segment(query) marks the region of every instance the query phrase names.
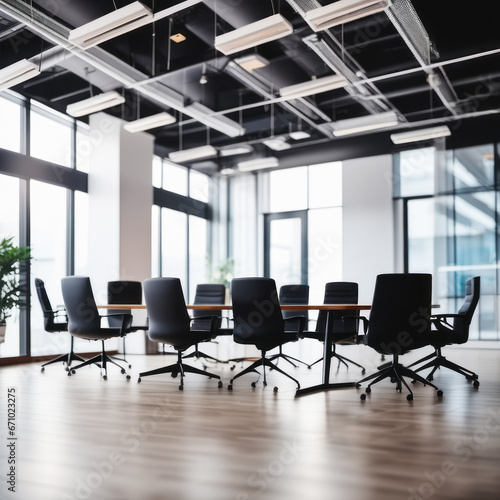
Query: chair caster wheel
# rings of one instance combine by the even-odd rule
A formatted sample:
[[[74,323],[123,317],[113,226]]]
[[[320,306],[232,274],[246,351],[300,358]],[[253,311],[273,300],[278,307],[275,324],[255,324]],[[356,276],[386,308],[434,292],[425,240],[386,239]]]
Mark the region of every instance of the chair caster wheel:
[[[407,401],[411,401],[413,400],[413,396],[412,394],[408,394],[406,397]]]
[[[356,390],[357,389],[361,387],[361,384],[360,383],[356,383],[355,386]]]
[[[306,367],[309,369],[313,368],[309,365]]]
[[[129,363],[128,368],[131,369],[132,367],[131,363],[130,365]]]
[[[273,389],[273,392],[276,393],[278,392],[278,388],[276,385]]]
[[[360,398],[363,402],[366,398],[366,393],[365,395],[364,393],[360,395]]]
[[[138,378],[137,383],[141,383],[141,378]]]
[[[390,378],[391,383],[395,383],[396,381],[397,380],[393,377]]]
[[[227,387],[228,391],[232,391],[233,389],[232,383],[231,385],[230,383]]]
[[[362,372],[361,372],[363,376],[366,372],[366,370],[364,369],[362,369]]]
[[[235,365],[234,365],[230,367],[230,369],[232,372],[235,368]]]
[[[183,391],[183,385],[180,385],[179,388],[180,391]]]
[[[127,374],[126,379],[129,380],[131,379],[131,376]]]
[[[251,385],[251,387],[255,388],[256,386],[256,382],[252,382]]]
[[[67,375],[68,377],[71,376],[71,372],[68,371]]]
[[[125,369],[122,368],[121,370],[121,374],[125,374],[126,373]]]
[[[441,398],[443,396],[443,392],[442,390],[438,390],[437,392],[437,396]]]
[[[263,383],[263,386],[267,386],[267,382],[265,380]]]
[[[435,378],[431,375],[429,375],[426,379],[430,382]]]
[[[478,388],[480,386],[480,382],[478,380],[474,380],[473,384],[474,388]]]
[[[42,373],[46,370],[45,369],[44,367],[41,367],[41,371]]]
[[[416,382],[416,380],[414,379],[410,382],[413,384],[417,383]]]
[[[223,385],[222,381],[219,381],[218,384],[218,388],[222,388],[223,386]]]
[[[107,375],[104,375],[103,378],[103,380],[107,380]]]
[[[371,393],[371,387],[367,387],[365,391],[367,393]]]
[[[71,370],[71,372],[73,375],[77,372],[75,370]]]

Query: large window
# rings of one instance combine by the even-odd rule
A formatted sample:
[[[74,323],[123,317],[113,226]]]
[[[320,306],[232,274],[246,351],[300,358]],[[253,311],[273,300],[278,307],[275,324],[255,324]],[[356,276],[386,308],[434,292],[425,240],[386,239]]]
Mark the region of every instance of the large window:
[[[0,148],[1,148],[16,152],[21,152],[21,117],[22,107],[16,102],[0,97]]]
[[[497,231],[499,193],[495,181],[495,153],[493,144],[444,152],[431,148],[400,153],[395,159],[395,196],[402,198],[404,214],[406,270],[410,272],[427,272],[433,275],[433,300],[440,304],[442,312],[456,312],[461,305],[464,297],[466,280],[473,276],[481,276],[481,297],[471,330],[471,338],[486,340],[500,340],[498,331],[499,317],[498,303],[500,286],[498,272],[499,249]]]

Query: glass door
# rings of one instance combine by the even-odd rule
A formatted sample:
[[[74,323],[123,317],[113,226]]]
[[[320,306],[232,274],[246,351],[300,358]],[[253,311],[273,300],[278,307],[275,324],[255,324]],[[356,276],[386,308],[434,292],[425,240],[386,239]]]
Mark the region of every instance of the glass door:
[[[294,211],[292,212],[275,213],[265,215],[264,222],[264,275],[275,279],[278,290],[282,285],[299,283],[307,284],[307,211]]]

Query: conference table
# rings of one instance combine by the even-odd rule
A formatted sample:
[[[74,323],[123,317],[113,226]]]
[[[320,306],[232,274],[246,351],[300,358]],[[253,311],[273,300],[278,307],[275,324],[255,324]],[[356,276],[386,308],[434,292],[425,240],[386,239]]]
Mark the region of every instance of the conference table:
[[[323,351],[323,359],[322,382],[316,385],[304,388],[297,389],[295,397],[301,396],[315,392],[356,387],[356,382],[344,382],[330,383],[332,332],[327,326],[331,324],[329,315],[331,311],[354,311],[370,310],[372,305],[360,304],[324,304],[314,305],[308,304],[286,305],[282,304],[280,307],[282,311],[305,311],[314,310],[327,312],[325,337]],[[191,310],[210,310],[231,311],[233,306],[229,304],[187,304],[186,307]],[[105,305],[99,305],[98,308],[120,310],[146,309],[146,305],[142,304],[107,304]]]

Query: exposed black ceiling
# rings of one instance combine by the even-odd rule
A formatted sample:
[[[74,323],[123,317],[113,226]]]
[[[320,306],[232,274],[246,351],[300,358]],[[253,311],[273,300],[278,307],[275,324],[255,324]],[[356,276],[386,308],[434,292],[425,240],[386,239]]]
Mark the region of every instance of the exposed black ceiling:
[[[500,140],[500,39],[494,2],[482,2],[479,10],[461,8],[455,1],[393,0],[390,9],[337,27],[315,33],[304,19],[305,10],[335,2],[324,0],[205,0],[201,1],[151,0],[143,2],[157,15],[178,5],[186,7],[154,22],[82,52],[67,42],[69,31],[131,3],[127,0],[40,0],[26,1],[0,0],[0,69],[25,57],[41,64],[42,74],[12,89],[64,113],[67,105],[90,96],[90,86],[94,94],[115,89],[127,96],[125,104],[106,111],[128,121],[167,110],[177,118],[177,123],[153,130],[158,149],[165,153],[204,145],[208,142],[220,149],[233,144],[250,144],[254,151],[243,159],[264,155],[277,156],[287,167],[307,155],[336,159],[335,151],[391,150],[390,132],[447,123],[453,131],[451,143],[465,144],[468,140]],[[293,34],[226,57],[214,48],[214,37],[269,16],[280,12],[293,26]],[[279,101],[280,87],[335,74],[328,56],[319,56],[321,49],[342,62],[352,85],[297,100]],[[400,125],[389,130],[346,138],[333,137],[332,122],[394,110],[398,114]],[[220,113],[246,129],[242,136],[230,137],[169,106],[163,95],[180,97],[180,108],[194,102],[209,107],[209,114]],[[269,66],[249,72],[241,69],[233,59],[256,52],[269,61]],[[292,148],[283,151],[272,151],[261,142],[273,135],[283,137]],[[225,157],[198,164],[210,170],[230,165],[243,157]],[[155,76],[155,81],[133,87],[123,83],[123,74],[137,83]],[[291,140],[289,133],[300,129],[309,133],[309,139]],[[398,20],[410,31],[410,40],[405,40],[396,27]],[[180,43],[171,42],[169,36],[181,32],[187,39]],[[204,71],[208,83],[199,83]]]

